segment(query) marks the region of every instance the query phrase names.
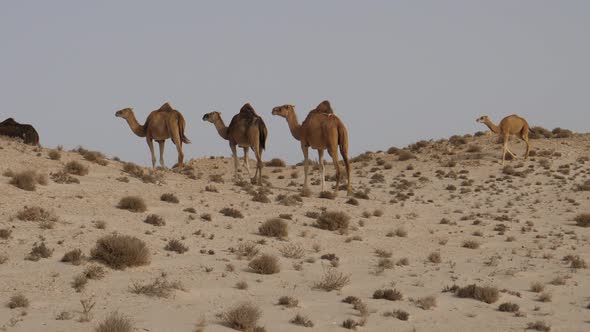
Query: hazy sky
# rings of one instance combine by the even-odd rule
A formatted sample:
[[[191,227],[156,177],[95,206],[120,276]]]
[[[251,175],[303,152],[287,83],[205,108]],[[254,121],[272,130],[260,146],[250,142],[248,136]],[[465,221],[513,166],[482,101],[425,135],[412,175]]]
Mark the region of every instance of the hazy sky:
[[[227,142],[220,138],[212,125],[201,120],[203,114],[213,110],[220,111],[227,123],[246,101],[251,103],[267,124],[269,136],[265,158],[280,157],[292,162],[302,160],[299,144],[291,137],[285,120],[271,115],[272,106],[288,103],[295,105],[300,120],[321,101],[328,98],[349,130],[350,154],[404,145],[420,139],[436,138],[484,129],[474,118],[487,113],[495,121],[514,112],[527,118],[530,124],[553,128],[559,126],[579,131],[590,130],[590,1],[497,1],[369,1],[319,0],[277,1],[1,1],[0,8],[0,120],[9,116],[38,128],[43,146],[83,146],[145,165],[150,161],[145,139],[134,136],[124,121],[113,116],[116,110],[132,106],[141,124],[149,112],[168,100],[187,119],[187,135],[194,143],[185,147],[186,158],[231,154]],[[176,158],[176,152],[169,140],[165,156],[170,166]]]

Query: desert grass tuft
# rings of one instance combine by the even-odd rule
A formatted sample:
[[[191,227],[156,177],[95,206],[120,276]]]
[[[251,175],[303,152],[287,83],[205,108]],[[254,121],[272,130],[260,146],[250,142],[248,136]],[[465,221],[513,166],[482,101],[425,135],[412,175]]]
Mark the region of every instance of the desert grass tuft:
[[[220,213],[226,216],[234,218],[242,218],[244,217],[242,213],[238,210],[233,208],[226,207],[222,209],[221,208]]]
[[[380,290],[376,290],[373,294],[373,298],[376,299],[385,299],[391,301],[398,301],[403,299],[403,294],[399,291],[395,289],[378,289]]]
[[[338,230],[344,232],[348,230],[350,218],[345,212],[337,211],[329,211],[321,213],[318,218],[317,216],[316,224],[315,224],[318,228],[333,231]]]
[[[166,278],[162,276],[163,277],[157,277],[154,281],[147,283],[134,282],[130,287],[130,291],[135,294],[145,295],[149,297],[169,298],[173,294],[175,290],[183,290],[183,285],[178,281],[169,282]]]
[[[174,194],[170,193],[165,193],[161,195],[160,200],[166,202],[176,204],[180,203],[179,202],[179,200]]]
[[[277,257],[272,255],[267,254],[263,254],[250,261],[248,265],[255,273],[268,275],[273,274],[280,272],[280,265]]]
[[[20,189],[27,191],[36,191],[36,184],[47,185],[47,174],[37,174],[37,172],[33,170],[28,170],[17,173],[13,174],[9,183],[14,186]]]
[[[76,175],[80,176],[84,176],[88,174],[90,172],[89,171],[88,167],[77,161],[69,161],[64,167],[64,171],[67,173]]]
[[[264,236],[282,238],[288,237],[288,225],[283,219],[277,218],[273,218],[264,222],[259,228],[259,233]]]
[[[94,331],[97,332],[131,332],[135,329],[133,324],[131,320],[125,316],[116,311],[111,313],[106,317],[104,321],[97,326]]]
[[[486,286],[482,287],[475,284],[472,284],[467,286],[457,288],[456,295],[461,298],[471,298],[490,304],[496,302],[499,298],[499,290],[495,287]]]
[[[75,249],[65,253],[61,260],[61,262],[66,262],[76,266],[82,264],[86,256],[82,253],[81,249]]]
[[[97,240],[96,246],[91,251],[91,257],[94,259],[102,262],[113,269],[124,269],[127,267],[140,266],[149,264],[150,260],[150,254],[146,244],[141,240],[135,237],[123,235],[113,234],[111,235],[104,236]]]
[[[583,214],[578,214],[574,219],[574,220],[578,226],[583,227],[590,227],[590,213],[581,213]]]
[[[258,321],[262,315],[261,310],[255,305],[251,303],[242,303],[234,306],[229,309],[221,314],[222,319],[227,327],[241,331],[254,331],[257,327]]]
[[[144,212],[148,209],[143,199],[137,196],[127,196],[122,198],[119,202],[117,206],[120,209],[129,210],[127,211],[136,212]]]
[[[321,280],[314,283],[313,288],[316,289],[320,289],[329,292],[335,290],[341,290],[342,288],[350,283],[350,276],[343,273],[339,271],[335,268],[329,268],[325,270]]]
[[[24,295],[20,294],[12,295],[7,305],[9,309],[21,308],[25,308],[29,306],[29,301]]]
[[[181,254],[185,253],[189,249],[182,242],[176,239],[171,239],[164,248],[165,250],[170,251],[172,251]]]
[[[314,323],[306,316],[303,315],[299,313],[297,313],[295,317],[290,320],[290,323],[301,326],[306,327],[314,327]]]
[[[163,217],[160,216],[155,214],[149,214],[144,221],[144,223],[150,224],[154,226],[164,226],[167,224],[166,223]]]

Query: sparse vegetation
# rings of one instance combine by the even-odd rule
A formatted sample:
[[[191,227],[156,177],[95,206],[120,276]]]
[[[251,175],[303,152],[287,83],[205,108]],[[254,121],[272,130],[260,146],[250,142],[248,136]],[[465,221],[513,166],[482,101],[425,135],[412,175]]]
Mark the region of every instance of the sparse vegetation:
[[[259,308],[255,305],[251,303],[242,303],[234,306],[225,312],[221,314],[221,316],[226,326],[227,326],[236,330],[249,332],[250,331],[254,332],[257,326],[258,321],[262,315],[262,313]]]
[[[282,160],[278,158],[274,158],[264,164],[267,166],[272,167],[286,167],[286,163]]]
[[[166,223],[163,217],[160,216],[155,214],[150,214],[145,218],[144,223],[150,224],[154,226],[164,226],[167,224]]]
[[[499,298],[499,292],[497,288],[488,286],[481,287],[474,284],[463,287],[458,287],[455,292],[458,297],[463,298],[471,298],[490,304],[496,302]]]
[[[76,175],[80,176],[84,176],[88,174],[90,172],[89,171],[88,167],[77,161],[69,161],[64,167],[64,171],[67,173]]]
[[[134,326],[131,320],[125,316],[116,311],[111,313],[107,316],[103,322],[102,322],[96,327],[95,332],[131,332],[134,330]]]
[[[578,226],[583,227],[590,227],[590,213],[581,213],[583,214],[578,214],[574,219],[574,220]]]
[[[96,260],[100,261],[114,269],[124,269],[127,267],[146,265],[150,263],[150,253],[145,243],[141,240],[135,237],[123,235],[114,234],[110,235],[104,236],[97,241],[96,245],[91,251],[91,257]]]
[[[316,282],[312,288],[323,290],[329,292],[335,290],[341,290],[342,288],[350,283],[350,276],[346,275],[335,268],[328,268],[324,273],[320,281]]]
[[[551,328],[546,322],[542,321],[535,321],[537,322],[532,322],[528,323],[526,330],[532,330],[544,332],[548,332],[551,331]]]
[[[176,204],[180,203],[179,202],[179,200],[174,194],[170,193],[165,193],[161,195],[160,200],[166,202]]]
[[[376,290],[373,294],[373,298],[376,299],[385,299],[391,301],[398,301],[403,299],[403,294],[399,291],[396,289],[378,289],[380,290]]]
[[[171,296],[175,290],[182,290],[183,288],[182,283],[176,281],[172,282],[168,281],[166,277],[162,276],[156,278],[153,282],[147,283],[134,282],[130,287],[130,291],[135,294],[145,295],[149,297],[167,298]]]
[[[117,206],[120,209],[129,210],[127,211],[136,212],[144,212],[148,209],[143,199],[137,196],[127,196],[122,198],[119,202]]]
[[[226,207],[222,209],[221,208],[220,213],[226,216],[234,218],[242,218],[244,217],[242,213],[238,210],[233,208]]]
[[[518,304],[513,303],[509,302],[505,302],[505,303],[500,304],[498,310],[502,312],[509,312],[511,313],[518,312],[520,308]]]
[[[277,257],[272,255],[267,254],[263,254],[251,260],[248,266],[256,273],[261,274],[274,274],[280,272],[280,265]]]
[[[52,256],[54,250],[47,247],[44,242],[41,242],[41,244],[34,244],[28,256],[24,259],[28,260],[33,261],[38,261],[42,258],[48,258]]]
[[[20,294],[12,295],[7,305],[9,309],[21,308],[25,308],[29,306],[29,301],[24,295]]]
[[[81,250],[79,249],[74,249],[64,254],[64,255],[61,260],[61,262],[65,262],[70,263],[73,265],[79,265],[84,261],[85,257]]]
[[[280,238],[284,238],[288,236],[288,226],[286,222],[282,219],[278,218],[273,218],[264,222],[259,228],[259,233],[264,236],[275,237]]]
[[[27,191],[35,191],[37,184],[43,185],[47,185],[47,174],[37,174],[37,172],[33,170],[28,170],[17,173],[12,173],[11,176],[10,184],[20,189]]]
[[[296,298],[289,296],[281,296],[278,301],[278,305],[284,306],[290,308],[297,307],[299,303],[299,302]]]
[[[328,211],[320,214],[316,221],[316,225],[318,228],[332,231],[339,230],[344,232],[348,230],[350,217],[344,212],[338,211]]]

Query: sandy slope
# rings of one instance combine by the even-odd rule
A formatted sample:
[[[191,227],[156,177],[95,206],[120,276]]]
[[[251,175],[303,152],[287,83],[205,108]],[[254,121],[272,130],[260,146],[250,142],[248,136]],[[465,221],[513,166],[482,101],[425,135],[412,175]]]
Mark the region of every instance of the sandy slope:
[[[535,150],[557,152],[560,156],[534,157],[515,170],[532,170],[524,177],[504,175],[498,161],[500,147],[489,136],[469,139],[468,145],[430,144],[417,153],[418,160],[398,161],[395,155],[374,152],[366,161],[353,163],[353,183],[355,190],[370,189],[369,200],[360,199],[359,207],[348,204],[344,191],[334,200],[318,199],[319,185],[312,186],[313,198],[304,198],[300,206],[285,207],[273,201],[278,194],[296,194],[299,188],[287,184],[292,181],[302,184],[302,168],[298,167],[299,178],[291,179],[292,168],[265,167],[270,185],[272,203],[253,202],[250,195],[231,182],[230,159],[201,159],[190,161],[197,174],[202,173],[198,181],[167,171],[164,185],[146,184],[129,176],[130,183],[120,182],[122,163],[111,160],[106,167],[85,161],[78,153],[64,152],[61,161],[48,160],[47,149],[39,150],[0,137],[0,171],[34,169],[46,174],[60,170],[67,161],[78,160],[90,167],[90,174],[80,177],[81,184],[57,184],[52,181],[30,193],[8,184],[9,178],[0,177],[0,228],[12,228],[11,238],[0,240],[0,253],[10,257],[0,268],[0,327],[8,331],[89,331],[115,309],[131,318],[137,331],[193,331],[201,316],[207,320],[206,331],[229,331],[216,315],[236,303],[247,300],[258,304],[263,313],[260,323],[268,331],[302,331],[306,329],[288,322],[297,312],[309,316],[318,331],[344,331],[340,324],[346,319],[361,319],[351,305],[340,301],[352,294],[367,304],[371,313],[365,326],[357,330],[374,331],[521,331],[531,322],[542,320],[552,326],[552,331],[590,331],[590,269],[571,269],[561,259],[568,254],[579,255],[590,263],[589,228],[580,228],[572,220],[578,213],[590,212],[590,191],[573,191],[574,186],[590,179],[590,162],[577,161],[579,157],[590,156],[590,134],[570,138],[534,140]],[[120,270],[110,270],[103,280],[91,280],[84,291],[78,294],[71,286],[72,279],[91,263],[75,266],[59,261],[65,252],[79,247],[87,255],[99,237],[114,232],[135,236],[147,242],[152,254],[151,265]],[[260,252],[279,255],[282,268],[279,274],[263,275],[252,273],[246,259],[240,260],[231,252],[240,242],[265,240]],[[156,298],[130,293],[129,288],[134,281],[150,281],[164,272],[171,281],[181,281],[185,289],[168,298]],[[520,293],[520,297],[504,292],[496,303],[490,304],[441,292],[445,286],[472,284],[493,286]],[[351,217],[352,229],[344,235],[312,227],[314,220],[304,216],[309,211],[324,209],[347,212]],[[340,258],[338,270],[350,275],[351,283],[339,291],[327,292],[311,288],[330,264],[319,256],[332,252]],[[53,229],[41,229],[37,223],[12,218],[23,206],[38,206],[51,210],[61,219]],[[258,236],[258,226],[268,218],[292,213],[287,240]],[[392,251],[392,261],[407,257],[410,264],[376,273],[376,248]],[[149,206],[146,213],[134,213],[116,208],[118,201],[126,195],[140,195]],[[35,262],[24,259],[35,242],[42,241],[55,250],[52,257]],[[372,300],[374,290],[385,287],[399,289],[404,295],[403,301]],[[79,322],[80,300],[94,296],[96,303],[92,322]],[[278,249],[289,243],[299,244],[307,250],[303,259],[282,258]],[[31,301],[27,309],[10,309],[4,304],[16,293],[22,293]],[[539,295],[530,291],[530,283],[538,281],[546,285],[544,290],[552,295],[551,303],[537,301]],[[438,305],[429,311],[418,308],[410,299],[434,295]],[[180,239],[190,250],[180,255],[163,249],[169,239]],[[411,314],[408,322],[383,316],[383,312],[401,308]],[[151,212],[163,216],[168,224],[159,228],[142,222]],[[223,174],[225,184],[214,184],[219,193],[205,191],[210,174]],[[520,305],[521,317],[496,310],[503,301]],[[284,308],[275,303],[284,294],[299,299],[298,308]],[[246,216],[242,219],[227,218],[218,212],[223,207],[236,207]],[[172,192],[180,199],[179,205],[160,201],[160,194]],[[461,247],[465,240],[476,240],[482,245],[476,250]],[[407,230],[407,237],[385,236],[400,226]],[[439,252],[443,262],[436,264],[426,260],[431,252]],[[55,320],[56,315],[64,310],[73,313],[72,320]],[[382,217],[363,218],[363,212],[382,209]],[[567,277],[565,285],[554,286],[548,283],[557,276]],[[481,154],[464,152],[473,143],[484,148]],[[375,173],[384,174],[384,183],[369,183]],[[410,194],[407,200],[390,203],[397,193]],[[95,220],[107,221],[106,230],[93,227]],[[250,288],[239,291],[234,284],[245,280]],[[569,175],[558,173],[559,166],[570,164]],[[502,222],[508,228],[502,236],[494,228]],[[194,221],[182,209],[195,207]],[[208,223],[198,216],[209,212],[214,219]],[[540,159],[549,159],[550,171],[540,166]],[[411,181],[410,188],[400,188],[400,180]],[[435,176],[438,169],[457,177]],[[458,162],[453,168],[444,166],[450,159]],[[226,271],[227,263],[236,266],[233,272]],[[297,271],[293,264],[302,262],[302,269]],[[393,167],[386,170],[379,159]],[[522,154],[523,143],[514,148]],[[321,247],[318,253],[313,248],[316,243]],[[460,185],[472,179],[471,186]],[[445,217],[451,224],[439,223]],[[200,253],[212,249],[214,254]],[[452,184],[457,190],[446,190]],[[521,160],[510,162],[515,167]]]

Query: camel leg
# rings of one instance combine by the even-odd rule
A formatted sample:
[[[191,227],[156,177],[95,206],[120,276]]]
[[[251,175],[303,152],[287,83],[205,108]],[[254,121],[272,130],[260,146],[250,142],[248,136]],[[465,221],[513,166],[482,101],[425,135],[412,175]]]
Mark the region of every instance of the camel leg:
[[[260,147],[258,143],[255,143],[253,149],[257,160],[256,171],[254,178],[255,178],[258,185],[262,185],[262,172],[263,164]]]
[[[324,156],[324,150],[322,149],[318,149],[319,162],[320,166],[321,180],[321,191],[325,191],[325,175]]]
[[[335,145],[331,147],[329,147],[328,151],[333,160],[334,165],[336,170],[336,185],[334,190],[334,194],[337,195],[339,189],[339,185],[341,176],[341,172],[338,159],[338,152]]]
[[[244,166],[248,175],[249,178],[251,178],[251,174],[249,168],[249,155],[248,157],[249,152],[249,148],[248,147],[244,147],[246,148],[243,148],[244,154]]]
[[[152,139],[146,137],[146,139],[148,146],[150,150],[152,162],[152,166],[155,170],[156,166],[156,159],[154,151],[154,147]]]
[[[530,145],[528,137],[528,129],[526,133],[522,136],[522,140],[526,143],[526,151],[524,155],[524,159],[527,159],[529,155],[530,149]]]
[[[230,147],[232,151],[232,155],[234,162],[234,181],[238,181],[239,177],[238,173],[239,165],[236,145],[232,144],[230,144]]]
[[[304,185],[303,189],[306,190],[310,189],[309,188],[308,183],[308,173],[309,167],[308,152],[309,154],[308,147],[304,144],[306,143],[301,143],[301,146],[304,157]]]
[[[504,137],[502,152],[502,165],[506,164],[505,163],[505,158],[507,150],[508,138],[509,137]]]
[[[177,164],[173,166],[173,168],[180,167],[184,166],[183,165],[184,155],[182,148],[182,140],[181,140],[179,135],[176,135],[171,138],[176,146],[178,155],[178,160]]]
[[[165,168],[164,158],[164,154],[165,142],[164,140],[159,140],[158,142],[159,146],[160,156],[160,166],[164,168]]]
[[[352,193],[351,178],[351,174],[350,163],[348,158],[348,154],[345,147],[341,146],[340,147],[340,151],[345,165],[345,169],[347,173],[347,195],[351,195]]]

